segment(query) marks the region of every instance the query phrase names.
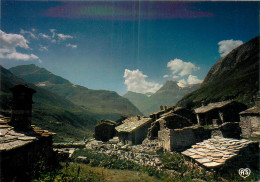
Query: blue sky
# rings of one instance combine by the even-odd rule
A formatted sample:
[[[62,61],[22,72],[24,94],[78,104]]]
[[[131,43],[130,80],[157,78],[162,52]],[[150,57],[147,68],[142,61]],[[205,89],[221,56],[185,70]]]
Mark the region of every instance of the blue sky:
[[[176,2],[134,1],[106,2],[80,1],[76,2],[68,1],[9,1],[3,0],[1,4],[0,49],[0,64],[7,68],[23,64],[35,64],[67,79],[74,83],[93,89],[113,90],[123,95],[128,90],[139,92],[155,92],[167,80],[180,81],[180,86],[197,83],[202,81],[213,64],[231,50],[236,47],[259,35],[259,2]]]

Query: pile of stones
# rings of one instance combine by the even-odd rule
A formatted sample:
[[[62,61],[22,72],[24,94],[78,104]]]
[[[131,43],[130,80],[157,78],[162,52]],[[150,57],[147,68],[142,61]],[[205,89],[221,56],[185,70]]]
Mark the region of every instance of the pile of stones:
[[[157,151],[161,149],[161,148],[157,146],[157,142],[153,140],[153,141],[146,140],[140,145],[136,145],[132,146],[128,145],[124,145],[120,143],[114,143],[111,141],[116,141],[116,138],[113,138],[110,142],[106,143],[100,142],[102,141],[97,141],[93,139],[88,141],[86,145],[86,149],[92,150],[100,154],[105,154],[109,156],[113,156],[114,155],[118,156],[119,159],[124,160],[128,160],[136,163],[143,166],[149,166],[154,167],[158,169],[162,169],[163,165],[158,154],[157,155]]]

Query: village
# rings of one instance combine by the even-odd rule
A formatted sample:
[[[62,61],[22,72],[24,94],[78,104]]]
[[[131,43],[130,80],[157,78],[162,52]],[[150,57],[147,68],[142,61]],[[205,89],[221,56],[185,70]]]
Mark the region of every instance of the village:
[[[42,160],[51,165],[56,158],[62,161],[71,161],[88,164],[92,160],[84,156],[74,156],[73,153],[79,150],[89,150],[99,154],[103,154],[109,156],[117,156],[121,160],[131,161],[141,166],[150,166],[157,170],[175,174],[179,172],[167,169],[163,164],[158,154],[158,151],[172,154],[177,153],[181,155],[185,158],[185,163],[193,169],[204,169],[211,172],[215,172],[232,166],[236,168],[248,168],[252,170],[259,169],[259,143],[248,139],[251,137],[256,137],[260,135],[260,120],[259,97],[255,100],[255,106],[251,108],[247,109],[246,105],[235,101],[226,101],[206,104],[202,102],[202,106],[197,108],[192,111],[184,108],[172,106],[161,106],[159,111],[151,114],[149,117],[137,115],[138,116],[123,117],[117,121],[102,120],[96,125],[94,138],[85,138],[83,143],[53,143],[52,136],[56,134],[39,128],[31,124],[32,104],[32,95],[36,91],[25,85],[17,85],[11,89],[13,96],[13,106],[11,118],[1,115],[0,122],[0,127],[1,141],[0,145],[1,159],[1,181],[8,181],[15,176],[26,178],[27,171],[32,171],[38,161]]]

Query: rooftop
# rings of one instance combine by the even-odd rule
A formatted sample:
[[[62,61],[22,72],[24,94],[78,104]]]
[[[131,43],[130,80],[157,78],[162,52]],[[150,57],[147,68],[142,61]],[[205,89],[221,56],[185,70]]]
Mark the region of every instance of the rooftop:
[[[151,118],[143,117],[142,116],[139,120],[137,116],[132,116],[134,117],[130,117],[123,121],[123,124],[120,125],[115,128],[118,132],[131,132],[148,122],[153,120]]]
[[[223,107],[231,103],[231,102],[235,102],[233,101],[225,101],[221,102],[211,103],[206,106],[202,106],[198,108],[195,109],[195,113],[205,113],[209,111],[214,109]]]
[[[244,114],[260,114],[260,108],[256,106],[253,107],[248,109],[239,113],[239,114],[243,115]]]
[[[242,140],[227,138],[210,138],[212,139],[204,140],[204,141],[192,146],[192,148],[182,152],[182,154],[189,157],[193,159],[204,166],[209,168],[213,168],[222,166],[227,160],[229,160],[234,157],[240,155],[240,152],[245,150],[249,145],[253,144],[257,144],[257,148],[258,146],[257,142],[243,139]]]
[[[46,130],[42,130],[39,128],[32,125],[32,130],[30,131],[15,131],[13,127],[7,124],[10,120],[10,118],[9,117],[5,117],[2,115],[0,115],[0,151],[5,151],[14,149],[25,145],[38,140],[43,137],[47,137],[56,134],[54,133],[49,132]]]

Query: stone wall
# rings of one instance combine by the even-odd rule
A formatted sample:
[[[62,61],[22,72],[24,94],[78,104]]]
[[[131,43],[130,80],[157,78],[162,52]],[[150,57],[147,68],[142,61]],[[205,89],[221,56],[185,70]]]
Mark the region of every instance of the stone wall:
[[[202,127],[194,126],[192,127],[187,127],[180,129],[167,129],[159,131],[158,134],[159,146],[163,147],[165,151],[182,151],[197,143],[209,138],[210,138],[211,134],[211,130],[206,130]]]
[[[0,182],[11,181],[15,179],[18,181],[30,181],[31,177],[35,177],[39,172],[43,166],[47,167],[48,166],[52,166],[55,162],[55,154],[52,149],[52,137],[51,136],[47,137],[42,137],[38,139],[40,140],[33,141],[20,147],[9,150],[1,150],[0,153],[1,158],[0,165],[1,163],[0,170]]]
[[[225,123],[219,126],[215,127],[211,129],[211,136],[212,138],[216,137],[233,138],[238,139],[240,138],[241,130],[241,129],[238,122],[232,123],[234,122],[229,122]]]
[[[222,133],[223,137],[226,138],[231,138],[238,139],[240,138],[241,130],[241,129],[238,122],[229,122],[222,124],[219,128]]]
[[[241,128],[242,132],[242,136],[245,137],[254,137],[258,135],[260,135],[260,116],[252,116],[248,115],[250,116],[244,116],[240,117],[240,122],[239,124]]]
[[[163,129],[165,130],[160,130],[158,133],[158,146],[163,148],[166,151],[171,151],[171,142],[170,144],[171,137],[171,133],[174,131],[169,129]]]

